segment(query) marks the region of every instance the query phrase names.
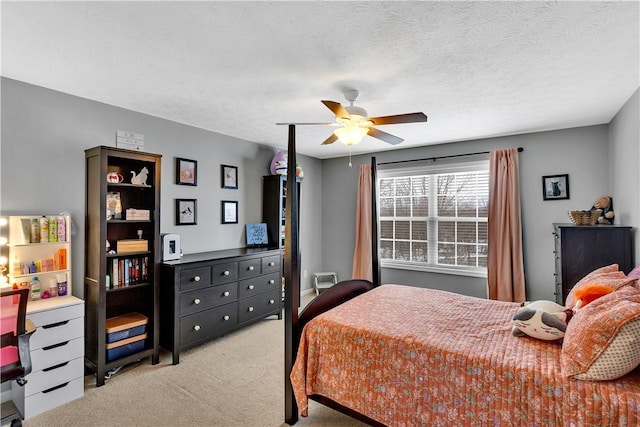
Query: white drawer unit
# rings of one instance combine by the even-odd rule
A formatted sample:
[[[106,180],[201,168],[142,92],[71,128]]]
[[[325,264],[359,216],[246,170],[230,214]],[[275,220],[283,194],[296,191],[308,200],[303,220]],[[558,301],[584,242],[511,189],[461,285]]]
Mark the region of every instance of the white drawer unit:
[[[74,297],[66,297],[49,306],[37,306],[28,308],[27,316],[37,328],[30,340],[30,348],[32,363],[32,371],[26,378],[28,383],[21,387],[14,382],[11,389],[12,399],[26,419],[78,398],[84,394],[84,302]]]

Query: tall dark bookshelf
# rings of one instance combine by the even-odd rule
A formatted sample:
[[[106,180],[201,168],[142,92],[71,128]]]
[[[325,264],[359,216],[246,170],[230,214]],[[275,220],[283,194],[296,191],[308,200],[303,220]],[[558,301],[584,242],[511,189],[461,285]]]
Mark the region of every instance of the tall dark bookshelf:
[[[263,177],[263,222],[267,224],[267,230],[270,247],[286,250],[285,245],[285,223],[287,188],[288,184],[286,175],[268,175]],[[298,199],[300,198],[300,179],[296,179]]]
[[[100,146],[85,150],[86,167],[85,268],[85,366],[96,374],[96,386],[105,385],[105,376],[110,370],[150,356],[152,364],[159,363],[159,265],[161,256],[160,229],[160,195],[161,155],[110,147]],[[137,351],[108,361],[106,347],[106,323],[109,318],[135,312],[143,314],[148,320],[144,345]],[[114,287],[113,266],[116,260],[134,259],[148,259],[145,278],[119,287]],[[149,219],[127,219],[126,212],[128,208],[149,212]],[[124,250],[124,240],[130,241],[135,239],[148,241],[144,248]],[[107,193],[118,193],[120,201],[119,209],[114,210],[112,206],[107,206]],[[132,177],[140,174],[144,167],[148,172],[145,181],[132,183]],[[122,182],[108,182],[107,175],[113,171],[122,175]]]

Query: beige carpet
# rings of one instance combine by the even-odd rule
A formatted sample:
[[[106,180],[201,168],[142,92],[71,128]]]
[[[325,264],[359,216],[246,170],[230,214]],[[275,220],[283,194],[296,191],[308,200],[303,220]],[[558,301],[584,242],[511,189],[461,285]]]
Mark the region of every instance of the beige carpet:
[[[260,426],[270,427],[287,426],[284,422],[284,322],[274,316],[226,336],[181,353],[180,364],[173,366],[169,352],[162,352],[160,363],[153,367],[147,359],[123,369],[101,387],[95,387],[95,376],[85,376],[85,393],[83,397],[24,421],[24,427],[151,426]],[[309,427],[358,426],[364,425],[340,413],[311,401],[308,418],[303,418],[295,425]],[[303,302],[312,296],[304,297]]]

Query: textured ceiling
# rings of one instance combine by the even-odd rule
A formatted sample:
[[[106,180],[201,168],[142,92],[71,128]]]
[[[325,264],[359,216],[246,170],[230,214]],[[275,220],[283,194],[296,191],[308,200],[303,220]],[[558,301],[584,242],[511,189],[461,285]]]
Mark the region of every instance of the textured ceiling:
[[[639,2],[625,2],[119,2],[2,2],[2,72],[3,76],[248,140],[286,149],[287,129],[276,122],[327,122],[334,118],[320,100],[329,99],[347,104],[341,91],[349,87],[360,90],[357,104],[375,116],[423,111],[429,118],[428,123],[381,126],[382,130],[406,139],[397,148],[579,126],[607,123],[639,86]],[[321,126],[298,126],[298,151],[321,159],[349,154],[344,145],[319,146],[334,128]],[[394,148],[367,136],[352,152],[363,153]]]

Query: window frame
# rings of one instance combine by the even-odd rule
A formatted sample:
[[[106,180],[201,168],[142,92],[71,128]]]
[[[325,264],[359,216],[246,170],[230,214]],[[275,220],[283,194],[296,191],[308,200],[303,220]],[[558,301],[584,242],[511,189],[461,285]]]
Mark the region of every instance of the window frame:
[[[378,216],[377,221],[379,243],[383,240],[380,233],[381,227],[380,203],[381,199],[380,193],[381,181],[386,178],[400,178],[405,177],[456,173],[485,171],[489,172],[489,159],[484,160],[466,161],[440,161],[436,164],[428,164],[424,162],[410,166],[398,166],[378,167],[377,174],[377,189],[376,200]],[[435,258],[438,242],[428,238],[428,263],[385,259],[379,255],[381,268],[387,268],[455,275],[483,278],[487,278],[487,267],[480,267],[437,265]],[[428,236],[434,235],[432,231],[437,230],[437,217],[429,215],[433,205],[437,203],[437,186],[429,185],[429,209],[427,215],[427,222]],[[394,216],[392,220],[396,221],[402,218]],[[465,217],[452,217],[463,221]],[[478,217],[468,217],[476,222]],[[412,215],[406,219],[411,222]],[[395,237],[391,239],[383,239],[395,241]]]

